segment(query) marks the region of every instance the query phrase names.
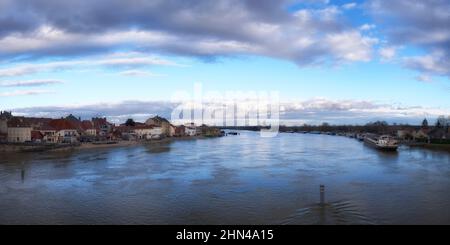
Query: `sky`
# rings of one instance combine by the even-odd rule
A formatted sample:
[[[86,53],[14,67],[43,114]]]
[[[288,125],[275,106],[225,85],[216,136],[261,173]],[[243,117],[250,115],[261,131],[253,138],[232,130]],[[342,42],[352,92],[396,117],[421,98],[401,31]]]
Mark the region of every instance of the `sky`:
[[[118,0],[66,0],[0,0],[0,110],[10,110],[17,115],[59,117],[72,113],[81,117],[104,116],[115,122],[120,122],[130,117],[140,120],[155,114],[168,116],[174,107],[170,99],[177,90],[192,92],[195,84],[201,84],[203,91],[279,91],[281,103],[281,119],[287,124],[319,123],[326,122],[333,124],[361,124],[376,120],[385,120],[389,122],[419,124],[425,116],[432,121],[439,115],[450,116],[450,0],[369,0],[363,1],[299,0],[221,0],[211,1],[139,0],[122,1]]]

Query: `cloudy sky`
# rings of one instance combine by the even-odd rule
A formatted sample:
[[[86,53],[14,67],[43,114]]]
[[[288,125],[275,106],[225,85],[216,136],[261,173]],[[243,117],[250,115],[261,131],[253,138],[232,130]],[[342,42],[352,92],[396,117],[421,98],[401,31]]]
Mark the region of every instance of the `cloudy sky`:
[[[176,1],[172,0],[33,0],[0,0],[0,110],[9,110],[22,115],[59,116],[72,112],[83,117],[104,116],[120,121],[127,117],[144,118],[151,114],[169,115],[174,105],[168,101],[176,90],[192,91],[195,83],[201,83],[204,90],[225,91],[279,91],[282,102],[282,117],[285,121],[304,123],[361,123],[381,119],[396,122],[416,123],[424,117],[434,118],[441,114],[450,115],[450,0],[368,0],[364,1],[290,0],[283,1],[255,0]]]

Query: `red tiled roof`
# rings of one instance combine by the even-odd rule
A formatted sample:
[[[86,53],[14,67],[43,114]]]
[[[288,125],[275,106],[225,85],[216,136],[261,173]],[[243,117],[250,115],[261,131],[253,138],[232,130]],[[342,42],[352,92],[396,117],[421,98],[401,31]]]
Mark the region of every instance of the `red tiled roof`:
[[[51,126],[47,123],[48,124],[45,124],[41,126],[36,128],[37,130],[46,131],[56,131],[56,129]]]
[[[83,130],[94,129],[94,124],[90,121],[85,120],[81,122],[81,127]]]
[[[31,139],[43,139],[43,136],[41,132],[40,134],[40,131],[33,130],[32,132],[31,130]]]
[[[49,122],[49,126],[50,126],[56,129],[57,130],[76,130],[76,126],[72,124],[69,120],[63,119],[54,119]]]

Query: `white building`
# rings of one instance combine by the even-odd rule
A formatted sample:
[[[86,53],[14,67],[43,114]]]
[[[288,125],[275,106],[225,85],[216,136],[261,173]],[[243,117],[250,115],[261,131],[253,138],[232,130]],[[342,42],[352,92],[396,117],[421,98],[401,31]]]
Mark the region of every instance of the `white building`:
[[[8,133],[7,140],[9,142],[24,142],[31,141],[31,134],[32,128],[30,127],[8,127],[7,130],[7,135]]]
[[[138,139],[148,139],[151,135],[151,134],[153,127],[149,126],[138,126],[134,128],[133,127],[133,131],[137,138]]]
[[[197,134],[197,127],[192,123],[187,123],[189,124],[185,124],[185,135],[190,136],[196,136]]]
[[[152,139],[161,138],[163,135],[163,127],[149,126],[145,125],[147,126],[136,126],[133,130],[134,133],[137,137],[137,139],[145,139],[149,140]]]

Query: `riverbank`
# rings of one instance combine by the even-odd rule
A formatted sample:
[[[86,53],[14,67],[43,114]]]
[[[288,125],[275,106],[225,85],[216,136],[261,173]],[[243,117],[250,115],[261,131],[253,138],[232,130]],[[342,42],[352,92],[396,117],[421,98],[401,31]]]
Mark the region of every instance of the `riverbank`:
[[[207,139],[212,137],[202,136],[183,136],[181,137],[169,137],[157,140],[152,140],[148,141],[144,140],[138,141],[133,140],[129,141],[125,140],[121,140],[112,142],[95,142],[72,144],[31,144],[25,143],[21,144],[17,143],[8,143],[0,144],[0,152],[3,153],[31,152],[43,152],[41,151],[55,152],[77,150],[81,150],[98,149],[105,148],[126,147],[138,145],[147,145],[165,143],[182,140],[186,140]]]

